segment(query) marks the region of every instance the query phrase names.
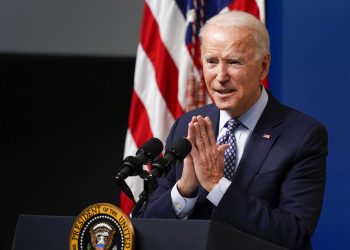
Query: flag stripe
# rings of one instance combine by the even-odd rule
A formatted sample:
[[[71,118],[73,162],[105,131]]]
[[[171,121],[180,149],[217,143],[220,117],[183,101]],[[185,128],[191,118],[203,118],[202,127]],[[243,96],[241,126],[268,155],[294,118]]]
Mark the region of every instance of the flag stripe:
[[[142,145],[147,139],[152,137],[152,134],[150,126],[149,118],[148,118],[146,110],[142,102],[139,98],[134,90],[132,93],[132,100],[129,119],[129,128],[137,146],[138,147]],[[139,124],[143,124],[140,127]]]
[[[147,4],[145,4],[144,13],[143,23],[141,35],[141,44],[145,51],[147,55],[150,59],[155,69],[156,77],[160,92],[161,92],[166,102],[168,107],[174,118],[180,116],[184,112],[182,108],[177,99],[178,93],[178,70],[174,62],[169,54],[167,49],[164,45],[160,37],[159,30],[157,23],[152,14]]]
[[[266,23],[265,2],[265,0],[256,0],[256,3],[258,7],[259,11],[260,20],[264,23]]]
[[[149,0],[146,1],[153,16],[154,20],[156,20],[159,30],[159,34],[164,45],[168,50],[171,57],[174,61],[175,65],[178,67],[181,63],[182,58],[179,54],[179,51],[187,49],[183,43],[185,36],[182,30],[186,29],[187,25],[186,21],[179,10],[176,4],[173,0],[169,0],[155,1]]]
[[[193,66],[193,61],[185,43],[184,42],[186,33],[183,31],[187,29],[188,23],[178,6],[174,0],[166,0],[158,1],[146,0],[147,3],[154,17],[157,21],[162,42],[163,42],[166,47],[178,70],[178,100],[183,110],[185,109],[186,87],[187,79]],[[199,72],[195,67],[193,72],[198,79],[199,77]],[[168,77],[173,77],[169,75]]]
[[[143,123],[134,122],[143,129],[150,129],[153,135],[164,142],[168,133],[168,129],[174,121],[174,119],[168,109],[165,101],[158,89],[158,86],[156,81],[155,70],[150,60],[141,46],[139,46],[137,54],[138,54],[135,71],[135,83],[134,88],[141,101],[146,108],[141,111],[147,114],[149,121],[149,127],[143,128]],[[142,135],[142,137],[148,139],[147,134]],[[138,142],[137,146],[141,146]]]

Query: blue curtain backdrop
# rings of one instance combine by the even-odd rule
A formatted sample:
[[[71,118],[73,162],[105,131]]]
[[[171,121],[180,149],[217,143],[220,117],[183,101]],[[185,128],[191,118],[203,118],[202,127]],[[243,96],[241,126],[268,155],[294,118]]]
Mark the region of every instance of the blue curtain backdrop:
[[[330,1],[326,0],[308,1],[295,0],[291,1],[285,0],[267,0],[267,24],[271,37],[271,43],[272,61],[270,77],[270,88],[274,95],[282,102],[308,114],[319,120],[328,128],[329,136],[329,154],[327,162],[327,178],[326,191],[323,209],[317,230],[313,236],[314,250],[333,249],[350,249],[350,150],[348,144],[350,140],[350,39],[350,0],[340,0]]]

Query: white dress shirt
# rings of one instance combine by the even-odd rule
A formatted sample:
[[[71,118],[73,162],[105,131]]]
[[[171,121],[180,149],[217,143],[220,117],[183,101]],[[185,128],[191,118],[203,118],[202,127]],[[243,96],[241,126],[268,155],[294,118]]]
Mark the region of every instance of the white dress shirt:
[[[268,98],[267,92],[263,86],[262,88],[262,93],[257,102],[250,107],[247,111],[238,118],[242,125],[237,128],[234,134],[236,139],[237,147],[237,151],[236,170],[238,167],[241,159],[247,142],[267,104]],[[176,183],[171,192],[171,197],[173,205],[173,208],[178,218],[185,219],[191,212],[194,207],[198,197],[190,198],[182,197],[179,192]],[[217,185],[215,185],[211,192],[207,195],[207,199],[216,206],[218,205],[231,183],[232,182],[224,177],[222,177]],[[226,122],[231,118],[229,114],[225,111],[220,110],[219,131],[218,138],[222,137],[226,132],[227,128],[225,126]]]

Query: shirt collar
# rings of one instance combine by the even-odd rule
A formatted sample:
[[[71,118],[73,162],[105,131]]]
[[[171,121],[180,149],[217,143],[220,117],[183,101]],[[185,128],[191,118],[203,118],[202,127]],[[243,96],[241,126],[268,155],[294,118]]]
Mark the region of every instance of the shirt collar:
[[[268,100],[268,95],[264,87],[262,87],[262,92],[259,98],[246,112],[241,115],[238,119],[246,128],[252,131],[253,131],[261,115],[267,104]],[[227,111],[221,110],[220,111],[219,131],[221,131],[224,127],[227,122],[231,117]]]

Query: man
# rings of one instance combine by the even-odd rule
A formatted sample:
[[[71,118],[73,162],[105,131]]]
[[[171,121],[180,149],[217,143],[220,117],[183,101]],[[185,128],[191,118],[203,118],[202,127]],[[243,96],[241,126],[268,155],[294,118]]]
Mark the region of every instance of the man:
[[[325,182],[325,168],[327,152],[327,131],[323,125],[302,113],[280,104],[260,83],[267,75],[270,64],[269,37],[265,26],[253,16],[243,12],[234,11],[218,15],[209,20],[201,31],[201,46],[204,77],[207,89],[214,103],[187,113],[175,122],[166,143],[171,146],[173,139],[186,136],[192,143],[192,152],[181,164],[173,167],[167,176],[158,180],[159,186],[151,196],[143,217],[193,219],[210,219],[222,223],[290,249],[311,249],[311,239],[321,211]]]

